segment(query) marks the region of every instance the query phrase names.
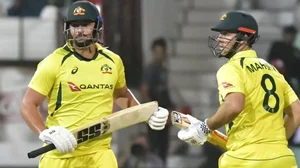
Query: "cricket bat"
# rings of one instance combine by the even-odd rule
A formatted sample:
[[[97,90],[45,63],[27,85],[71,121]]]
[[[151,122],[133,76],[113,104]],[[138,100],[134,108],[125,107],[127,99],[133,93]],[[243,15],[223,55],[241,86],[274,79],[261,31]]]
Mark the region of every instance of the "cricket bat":
[[[114,113],[91,123],[80,128],[74,130],[70,130],[73,134],[77,140],[77,144],[82,143],[94,138],[100,137],[118,130],[131,126],[139,123],[148,121],[148,120],[154,112],[158,110],[158,103],[155,101],[146,103],[127,108]],[[34,158],[51,150],[55,149],[54,144],[50,144],[35,150],[28,153],[28,158]]]
[[[227,140],[227,136],[220,132],[221,131],[213,130],[208,136],[208,137],[207,141],[214,145],[215,145],[223,149],[223,150],[227,150],[226,146]],[[172,111],[171,116],[171,118],[172,124],[178,128],[183,129],[185,129],[189,127],[190,123],[186,115],[176,111]]]

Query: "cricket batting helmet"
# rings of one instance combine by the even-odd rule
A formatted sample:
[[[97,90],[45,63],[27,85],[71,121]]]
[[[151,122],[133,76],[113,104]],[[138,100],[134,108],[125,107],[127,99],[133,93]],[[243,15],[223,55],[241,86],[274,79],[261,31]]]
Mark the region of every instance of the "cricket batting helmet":
[[[96,42],[100,39],[102,31],[102,27],[103,21],[102,17],[100,15],[99,11],[96,6],[92,3],[87,1],[76,1],[69,7],[67,12],[67,16],[64,23],[64,32],[66,41],[71,41],[71,42],[75,40],[71,35],[70,30],[70,24],[76,22],[94,22],[95,26],[93,30],[92,36],[85,44],[81,46],[76,46],[76,45],[73,47],[80,48],[87,48],[92,44]]]
[[[239,43],[240,44],[243,42],[247,42],[248,46],[251,47],[257,41],[259,37],[258,32],[258,25],[254,17],[248,13],[247,13],[243,11],[231,11],[223,15],[218,23],[215,27],[211,28],[212,31],[219,32],[226,32],[235,33],[237,34],[236,38],[231,40],[235,40],[234,44],[229,51],[224,55],[222,55],[223,49],[219,46],[219,42],[217,40],[217,36],[215,37],[209,36],[208,44],[210,49],[215,56],[221,57],[221,56],[229,58],[233,56],[237,51],[240,47]]]

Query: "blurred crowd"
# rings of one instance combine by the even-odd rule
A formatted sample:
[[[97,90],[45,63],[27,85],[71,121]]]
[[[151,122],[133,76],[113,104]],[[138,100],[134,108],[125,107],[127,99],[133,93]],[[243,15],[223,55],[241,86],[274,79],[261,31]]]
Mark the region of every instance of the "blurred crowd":
[[[300,46],[295,45],[296,39],[297,39],[298,31],[297,27],[293,25],[290,25],[283,27],[282,32],[281,39],[272,42],[270,49],[267,56],[267,60],[276,67],[278,71],[282,74],[293,89],[299,97],[300,95],[300,75],[298,70],[300,66]],[[289,139],[289,143],[290,147],[293,151],[296,157],[298,165],[300,162],[300,131],[299,127],[295,134]]]
[[[68,5],[78,0],[0,0],[0,17],[7,17],[5,16],[14,17],[18,16],[31,17],[40,17],[43,12],[50,7],[54,7],[62,9],[66,7]],[[100,4],[102,0],[86,0],[92,2],[95,4]]]

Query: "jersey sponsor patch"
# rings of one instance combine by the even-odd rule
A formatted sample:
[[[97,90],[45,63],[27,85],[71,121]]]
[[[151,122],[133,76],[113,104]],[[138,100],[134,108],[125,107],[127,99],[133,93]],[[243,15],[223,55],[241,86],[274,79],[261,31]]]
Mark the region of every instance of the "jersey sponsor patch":
[[[221,83],[224,88],[234,87],[231,83],[225,82],[223,82]]]
[[[71,82],[67,82],[69,86],[69,87],[73,93],[74,92],[81,91],[81,89],[73,83]]]
[[[70,88],[72,92],[83,91],[81,90],[97,89],[108,89],[113,90],[114,86],[115,85],[109,84],[81,84],[77,86],[77,85],[72,82],[67,82],[69,87]]]

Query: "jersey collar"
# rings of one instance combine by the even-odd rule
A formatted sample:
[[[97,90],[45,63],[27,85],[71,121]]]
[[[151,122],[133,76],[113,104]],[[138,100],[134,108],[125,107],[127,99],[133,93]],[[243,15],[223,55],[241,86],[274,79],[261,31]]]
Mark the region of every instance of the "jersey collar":
[[[251,49],[250,50],[242,51],[241,51],[237,53],[233,56],[231,57],[229,61],[230,61],[240,58],[244,57],[247,58],[256,58],[257,56],[256,51],[255,51]]]
[[[89,61],[94,60],[98,57],[98,53],[100,52],[102,53],[103,48],[100,44],[96,43],[95,42],[97,52],[95,54],[92,59],[88,59],[84,57],[81,56],[81,55],[74,51],[73,47],[71,46],[70,42],[67,42],[63,48],[67,51],[73,53],[74,56],[80,60]]]
[[[99,43],[95,43],[97,50],[99,51],[103,50],[103,48]]]
[[[68,51],[70,51],[74,52],[74,50],[70,43],[71,42],[67,42],[63,48],[64,48]],[[103,50],[103,48],[100,44],[96,43],[95,43],[97,51],[99,51]]]

